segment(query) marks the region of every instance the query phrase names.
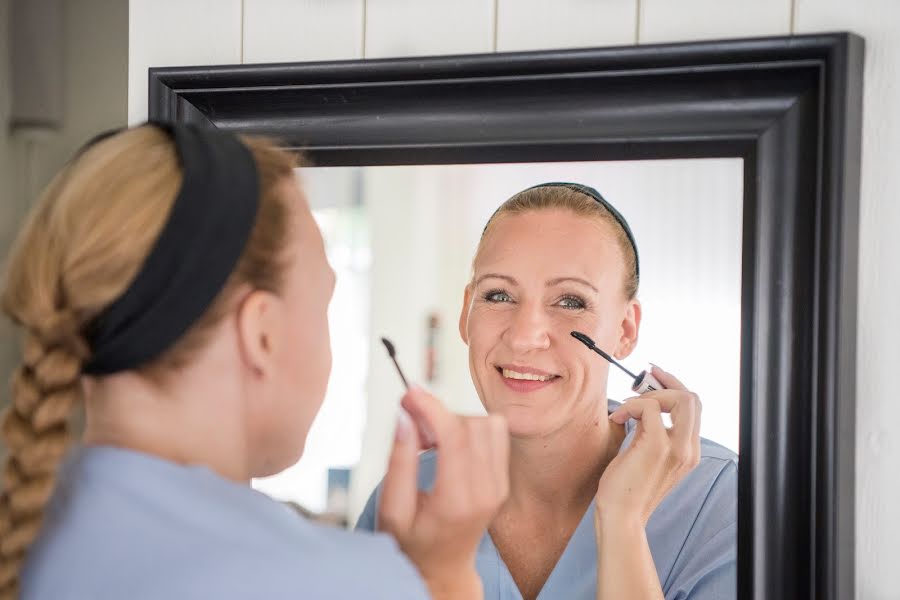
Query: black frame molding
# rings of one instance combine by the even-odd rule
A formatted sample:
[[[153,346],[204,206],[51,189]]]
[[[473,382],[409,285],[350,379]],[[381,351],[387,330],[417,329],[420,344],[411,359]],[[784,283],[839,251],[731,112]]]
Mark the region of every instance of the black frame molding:
[[[303,149],[318,165],[360,165],[727,157],[744,158],[740,462],[739,469],[739,599],[838,600],[854,597],[856,323],[863,40],[852,33],[596,49],[268,65],[156,68],[149,72],[149,117],[207,124],[236,132],[274,135],[292,149]]]

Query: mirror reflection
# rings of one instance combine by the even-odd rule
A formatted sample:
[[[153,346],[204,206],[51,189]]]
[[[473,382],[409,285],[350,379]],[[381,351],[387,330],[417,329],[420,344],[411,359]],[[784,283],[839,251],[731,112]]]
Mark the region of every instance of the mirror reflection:
[[[742,176],[740,158],[649,161],[324,168],[307,168],[300,171],[313,212],[324,234],[329,259],[338,279],[329,314],[334,362],[326,400],[310,432],[301,462],[279,475],[253,482],[257,488],[339,523],[354,524],[384,473],[403,387],[378,339],[384,335],[393,341],[406,376],[437,395],[454,410],[472,415],[486,412],[473,381],[468,349],[458,326],[466,288],[473,280],[473,260],[486,224],[503,200],[535,184],[554,181],[576,182],[593,187],[627,219],[639,249],[640,281],[636,296],[641,312],[636,344],[621,355],[621,363],[635,374],[657,363],[699,395],[703,405],[701,436],[738,452]],[[633,396],[630,378],[571,339],[570,356],[608,374],[606,381],[591,381],[591,392],[619,402]],[[561,273],[577,266],[578,239],[565,240],[555,260]],[[536,422],[522,428],[551,427],[567,408],[547,405]]]

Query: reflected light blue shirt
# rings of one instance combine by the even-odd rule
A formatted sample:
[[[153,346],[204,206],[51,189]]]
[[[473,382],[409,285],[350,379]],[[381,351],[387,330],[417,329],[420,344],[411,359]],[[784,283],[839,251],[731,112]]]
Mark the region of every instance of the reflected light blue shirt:
[[[78,451],[65,467],[45,517],[44,529],[29,554],[22,581],[22,600],[258,599],[426,599],[429,594],[414,568],[389,536],[354,533],[309,522],[287,507],[250,488],[223,479],[205,467],[183,466],[144,454],[116,448],[98,447]]]
[[[736,575],[737,457],[732,451],[702,438],[700,464],[680,482],[659,505],[647,524],[646,533],[665,597],[669,600],[715,600],[736,598]],[[594,506],[592,502],[538,596],[538,600],[596,600],[597,552],[593,522]],[[522,596],[489,534],[485,531],[477,552],[477,568],[483,582],[486,600],[521,600]],[[419,469],[419,488],[429,490],[435,478],[436,453],[431,451],[421,454]],[[357,524],[357,529],[374,530],[380,485],[370,498]],[[621,449],[627,447],[634,435],[635,423],[632,419],[627,425],[627,436]]]

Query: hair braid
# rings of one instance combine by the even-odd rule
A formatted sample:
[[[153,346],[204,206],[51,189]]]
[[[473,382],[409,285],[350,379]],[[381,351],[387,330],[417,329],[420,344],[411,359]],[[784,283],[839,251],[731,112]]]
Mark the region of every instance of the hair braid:
[[[59,333],[67,330],[72,333],[77,328],[65,327],[57,312],[41,323],[54,323],[60,327],[53,332],[52,345],[42,341],[41,334],[31,333],[26,339],[23,350],[23,363],[14,374],[11,386],[12,400],[3,417],[0,430],[9,452],[3,470],[3,491],[0,497],[0,599],[16,597],[18,591],[18,576],[26,551],[39,532],[45,506],[53,490],[58,466],[68,447],[70,438],[68,422],[80,395],[79,375],[82,362],[86,356],[86,346],[76,334],[65,340]]]

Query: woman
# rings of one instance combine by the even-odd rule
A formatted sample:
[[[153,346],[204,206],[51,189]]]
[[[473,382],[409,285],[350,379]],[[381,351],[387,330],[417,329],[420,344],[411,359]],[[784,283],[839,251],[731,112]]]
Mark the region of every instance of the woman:
[[[569,335],[574,329],[585,333],[609,353],[624,359],[637,344],[642,308],[636,297],[640,269],[634,238],[623,217],[593,189],[577,184],[551,183],[524,190],[502,204],[487,225],[474,258],[472,279],[466,288],[459,326],[463,341],[468,345],[470,370],[475,387],[488,413],[505,416],[511,432],[510,497],[485,531],[476,560],[489,599],[706,599],[735,597],[736,495],[736,458],[731,452],[699,437],[700,403],[674,376],[655,366],[653,373],[668,389],[646,393],[621,405],[606,401],[608,364]],[[360,517],[359,528],[373,529],[376,524],[377,491]],[[435,452],[421,457],[420,486],[429,488]],[[664,427],[660,413],[670,413],[673,425],[669,431]]]
[[[284,506],[250,489],[249,480],[282,471],[300,457],[309,427],[323,399],[331,362],[326,313],[334,282],[319,233],[294,176],[292,159],[269,144],[182,125],[152,124],[104,137],[83,150],[52,182],[12,251],[2,297],[3,310],[25,330],[24,360],[14,379],[12,401],[2,427],[8,453],[0,506],[0,597],[25,599],[184,598],[463,598],[481,597],[474,556],[480,533],[505,496],[508,440],[503,419],[465,419],[446,413],[435,399],[418,390],[404,396],[403,405],[432,433],[435,445],[455,448],[439,466],[434,495],[419,500],[414,479],[419,436],[406,416],[399,421],[384,491],[386,528],[395,538],[355,535],[305,522]],[[82,445],[58,475],[58,466],[67,450],[69,417],[83,396],[86,422]]]

